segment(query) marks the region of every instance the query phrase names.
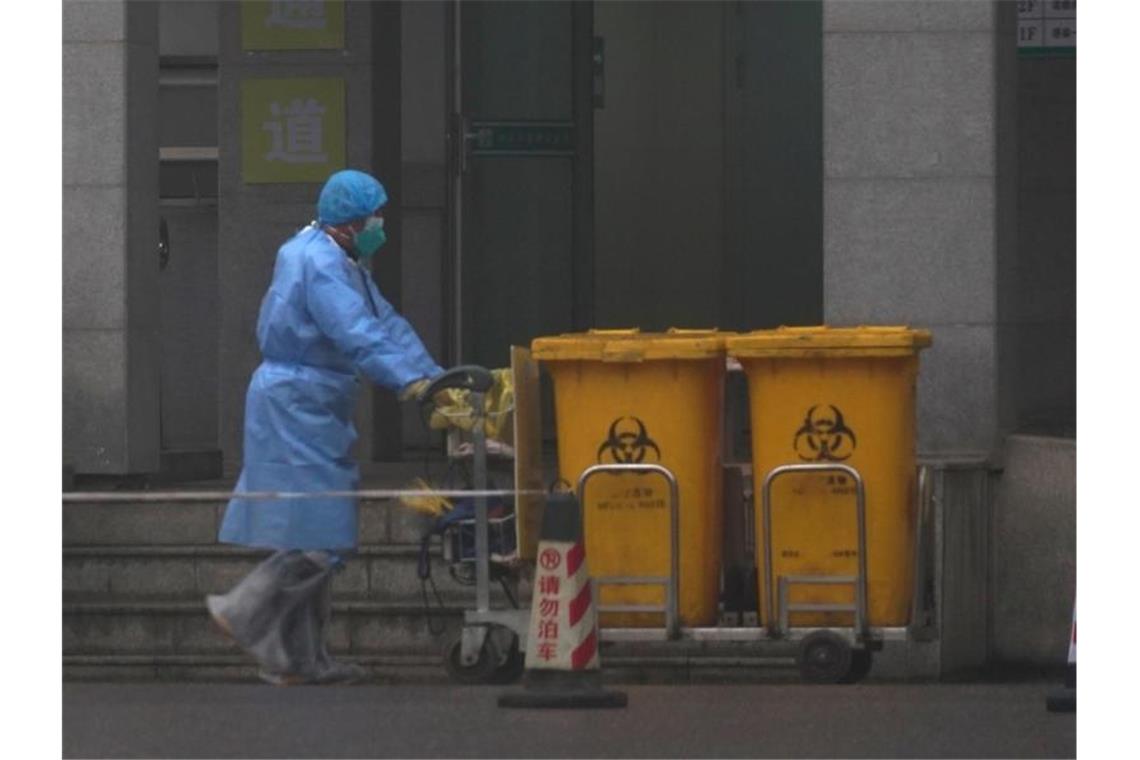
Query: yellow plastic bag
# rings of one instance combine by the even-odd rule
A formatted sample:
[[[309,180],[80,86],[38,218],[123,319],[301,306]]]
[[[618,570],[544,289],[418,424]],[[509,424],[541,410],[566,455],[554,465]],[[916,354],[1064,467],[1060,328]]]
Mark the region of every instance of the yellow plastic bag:
[[[491,369],[493,384],[484,397],[485,422],[484,427],[486,434],[489,439],[502,441],[502,436],[514,405],[514,389],[511,369]],[[435,395],[435,406],[429,422],[430,429],[443,430],[453,427],[467,432],[471,431],[474,425],[469,390],[449,389]]]

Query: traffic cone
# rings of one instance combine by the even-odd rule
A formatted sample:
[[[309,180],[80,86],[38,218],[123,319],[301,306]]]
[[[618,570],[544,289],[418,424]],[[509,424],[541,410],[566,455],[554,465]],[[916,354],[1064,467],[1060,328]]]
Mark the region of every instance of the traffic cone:
[[[610,708],[627,706],[626,693],[602,689],[596,612],[591,581],[587,570],[578,502],[572,493],[558,493],[549,495],[545,505],[537,557],[523,689],[501,695],[498,701],[500,707],[529,708]]]
[[[1072,712],[1076,710],[1076,606],[1074,601],[1073,617],[1068,655],[1067,668],[1064,687],[1055,690],[1047,696],[1046,703],[1047,710],[1051,712]]]

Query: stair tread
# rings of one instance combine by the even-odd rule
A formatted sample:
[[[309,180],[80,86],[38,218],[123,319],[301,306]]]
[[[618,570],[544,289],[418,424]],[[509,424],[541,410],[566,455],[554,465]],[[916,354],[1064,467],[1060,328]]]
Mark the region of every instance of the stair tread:
[[[151,653],[117,654],[95,654],[71,653],[62,655],[64,665],[101,664],[143,665],[149,664],[224,665],[234,665],[245,666],[252,665],[249,656],[241,653],[195,653],[175,654],[156,652]],[[352,653],[347,654],[352,661],[382,664],[386,663],[440,665],[440,655],[411,652],[394,652],[382,654]]]
[[[95,596],[86,594],[63,598],[63,614],[76,613],[152,613],[156,612],[175,613],[198,613],[206,609],[203,595],[189,595],[154,597],[129,597],[109,598],[104,595]],[[388,601],[347,596],[332,601],[333,609],[345,612],[370,612],[374,613],[411,611],[422,613],[424,609],[423,604],[404,600],[392,600]],[[443,611],[459,611],[471,606],[457,602],[443,607]],[[431,607],[433,612],[440,609],[433,599]]]
[[[63,544],[64,557],[143,556],[149,557],[176,556],[212,557],[231,558],[266,557],[271,551],[223,544]],[[352,556],[418,556],[420,549],[419,543],[394,542],[362,544],[355,549]],[[438,544],[434,542],[431,551],[433,557],[441,554]]]

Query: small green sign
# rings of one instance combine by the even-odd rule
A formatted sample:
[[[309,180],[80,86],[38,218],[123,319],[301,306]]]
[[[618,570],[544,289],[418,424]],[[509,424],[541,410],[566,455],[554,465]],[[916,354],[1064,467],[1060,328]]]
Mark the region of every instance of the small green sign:
[[[332,172],[345,168],[345,84],[342,78],[297,78],[293,79],[247,79],[242,82],[242,176],[245,183],[322,183]]]
[[[575,147],[573,122],[473,122],[470,131],[470,146],[472,154],[478,156],[523,156],[528,155],[573,156]]]
[[[343,49],[345,39],[345,6],[343,0],[244,0],[242,4],[242,46],[244,50],[276,50]]]

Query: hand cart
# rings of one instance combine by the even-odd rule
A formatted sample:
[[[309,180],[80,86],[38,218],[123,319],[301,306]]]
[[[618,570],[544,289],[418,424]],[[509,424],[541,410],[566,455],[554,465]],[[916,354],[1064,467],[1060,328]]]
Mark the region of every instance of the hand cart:
[[[637,472],[662,476],[669,485],[670,559],[667,576],[593,577],[595,590],[605,586],[661,586],[665,595],[661,605],[597,605],[598,613],[657,613],[663,616],[662,628],[599,627],[602,642],[665,642],[666,648],[686,642],[745,644],[753,654],[763,657],[786,657],[794,652],[801,676],[812,683],[856,682],[870,671],[873,651],[881,650],[885,641],[906,641],[907,627],[870,627],[867,620],[866,511],[864,479],[854,467],[837,463],[784,465],[766,473],[762,482],[761,509],[765,529],[762,556],[765,583],[761,601],[765,626],[684,627],[679,620],[679,485],[672,471],[659,464],[599,464],[582,471],[576,486],[584,526],[587,519],[585,484],[601,473]],[[855,511],[858,562],[855,575],[787,575],[773,578],[772,545],[772,486],[776,480],[792,473],[843,473],[855,483]],[[491,609],[490,583],[501,570],[490,555],[487,496],[475,497],[474,540],[475,609],[465,610],[462,632],[447,648],[444,662],[451,677],[464,683],[509,682],[522,673],[529,623],[529,609]],[[473,433],[474,488],[480,493],[487,488],[487,444],[482,420],[484,395],[492,386],[491,374],[483,367],[458,367],[437,378],[423,395],[426,400],[445,388],[467,388],[476,416]],[[805,585],[851,586],[854,600],[849,604],[807,604],[790,602],[792,588]],[[852,614],[852,625],[843,627],[792,627],[791,615],[805,612],[842,612]],[[920,470],[916,550],[924,554],[921,538],[927,521],[925,471]],[[923,559],[919,556],[914,605],[918,604]],[[516,469],[516,493],[523,487]],[[516,439],[516,448],[525,444]]]
[[[443,662],[452,679],[465,683],[509,683],[521,675],[524,663],[523,654],[529,623],[529,609],[491,609],[491,580],[501,581],[508,596],[514,602],[508,583],[512,570],[500,562],[493,562],[490,543],[491,521],[488,514],[488,478],[485,395],[493,386],[493,377],[486,368],[468,365],[454,368],[435,378],[421,395],[421,404],[427,407],[438,392],[449,389],[461,389],[470,392],[473,473],[471,486],[476,490],[474,519],[457,521],[453,532],[444,536],[445,556],[451,563],[452,576],[461,582],[467,569],[474,565],[475,609],[465,611],[461,634],[446,646]],[[509,521],[513,539],[513,517],[494,520],[496,529],[505,530]],[[471,533],[474,538],[474,553],[469,552]]]

